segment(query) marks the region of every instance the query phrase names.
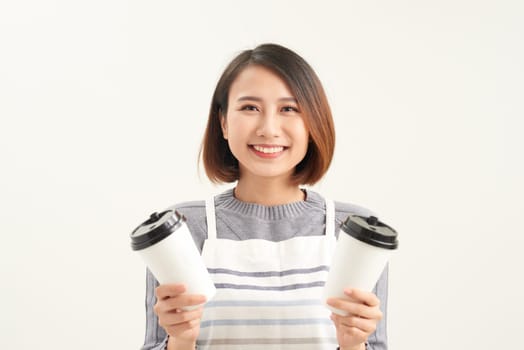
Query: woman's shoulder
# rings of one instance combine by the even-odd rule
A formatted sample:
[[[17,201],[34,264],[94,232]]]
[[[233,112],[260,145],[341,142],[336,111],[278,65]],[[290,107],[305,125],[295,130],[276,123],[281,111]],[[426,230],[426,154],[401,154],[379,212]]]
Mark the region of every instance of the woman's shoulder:
[[[363,216],[367,217],[372,215],[376,215],[374,211],[364,206],[350,202],[337,200],[333,200],[335,205],[335,214],[337,222],[341,222],[345,220],[349,215],[356,215]],[[311,196],[312,200],[316,202],[324,201],[324,197],[318,193],[314,191],[308,190],[308,196]]]
[[[335,207],[336,213],[340,213],[346,215],[348,215],[353,214],[351,215],[368,216],[375,215],[375,213],[370,209],[366,207],[357,204],[346,202],[335,201]]]
[[[185,201],[174,204],[167,208],[169,210],[175,210],[186,216],[192,216],[197,215],[203,213],[205,213],[205,201],[203,200],[195,200],[193,201]]]
[[[169,210],[175,210],[184,216],[186,220],[187,225],[199,249],[202,249],[203,242],[206,237],[206,223],[205,200],[197,200],[195,201],[186,201],[175,204],[167,208]]]
[[[183,214],[188,216],[205,217],[206,211],[206,201],[203,199],[199,200],[184,201],[173,205],[168,208],[170,210],[176,210]],[[220,193],[212,196],[210,194],[209,198],[214,198],[216,205],[220,205],[223,201],[230,200],[233,196],[233,189],[228,189]]]

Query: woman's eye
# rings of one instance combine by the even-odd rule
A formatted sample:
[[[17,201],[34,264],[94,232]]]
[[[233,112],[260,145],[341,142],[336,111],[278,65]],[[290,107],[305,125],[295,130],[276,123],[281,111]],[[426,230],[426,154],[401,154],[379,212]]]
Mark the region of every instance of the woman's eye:
[[[246,105],[241,107],[241,110],[250,111],[256,111],[258,110],[256,106],[250,105]]]
[[[287,112],[298,112],[298,108],[291,106],[286,106],[282,108],[282,111]]]

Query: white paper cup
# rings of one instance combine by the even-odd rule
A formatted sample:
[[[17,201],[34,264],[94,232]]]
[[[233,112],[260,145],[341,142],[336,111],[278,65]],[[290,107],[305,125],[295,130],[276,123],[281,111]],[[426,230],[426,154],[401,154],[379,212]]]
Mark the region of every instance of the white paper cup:
[[[354,215],[350,215],[343,224],[342,224],[327,280],[323,290],[323,302],[332,297],[350,300],[344,293],[344,288],[354,288],[371,292],[387,263],[391,254],[398,246],[397,232],[390,227],[382,223],[375,217],[366,218]],[[326,305],[331,311],[339,315],[346,316],[348,312]]]
[[[138,253],[160,284],[175,284],[182,283],[186,285],[186,294],[200,294],[205,296],[207,302],[215,295],[216,289],[191,235],[185,223],[185,218],[176,211],[169,210],[159,214],[155,213],[145,222],[136,228],[131,235],[131,248]],[[185,307],[184,310],[191,310],[200,306]]]

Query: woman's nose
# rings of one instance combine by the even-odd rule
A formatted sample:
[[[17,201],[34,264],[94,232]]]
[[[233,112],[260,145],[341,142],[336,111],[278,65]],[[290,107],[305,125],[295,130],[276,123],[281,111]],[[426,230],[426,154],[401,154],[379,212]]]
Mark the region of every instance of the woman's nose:
[[[257,131],[257,136],[272,137],[276,137],[280,135],[280,124],[279,117],[277,113],[267,112],[261,115]]]

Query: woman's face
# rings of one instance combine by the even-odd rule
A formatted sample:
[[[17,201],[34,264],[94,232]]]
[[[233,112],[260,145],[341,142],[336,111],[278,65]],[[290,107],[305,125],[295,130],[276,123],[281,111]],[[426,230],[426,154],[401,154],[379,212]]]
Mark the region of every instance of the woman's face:
[[[244,69],[232,83],[229,94],[227,115],[221,119],[223,134],[233,154],[239,163],[240,179],[250,176],[268,178],[284,178],[289,179],[293,173],[296,165],[303,159],[307,151],[309,134],[295,97],[284,81],[270,70],[261,66],[252,65]]]

